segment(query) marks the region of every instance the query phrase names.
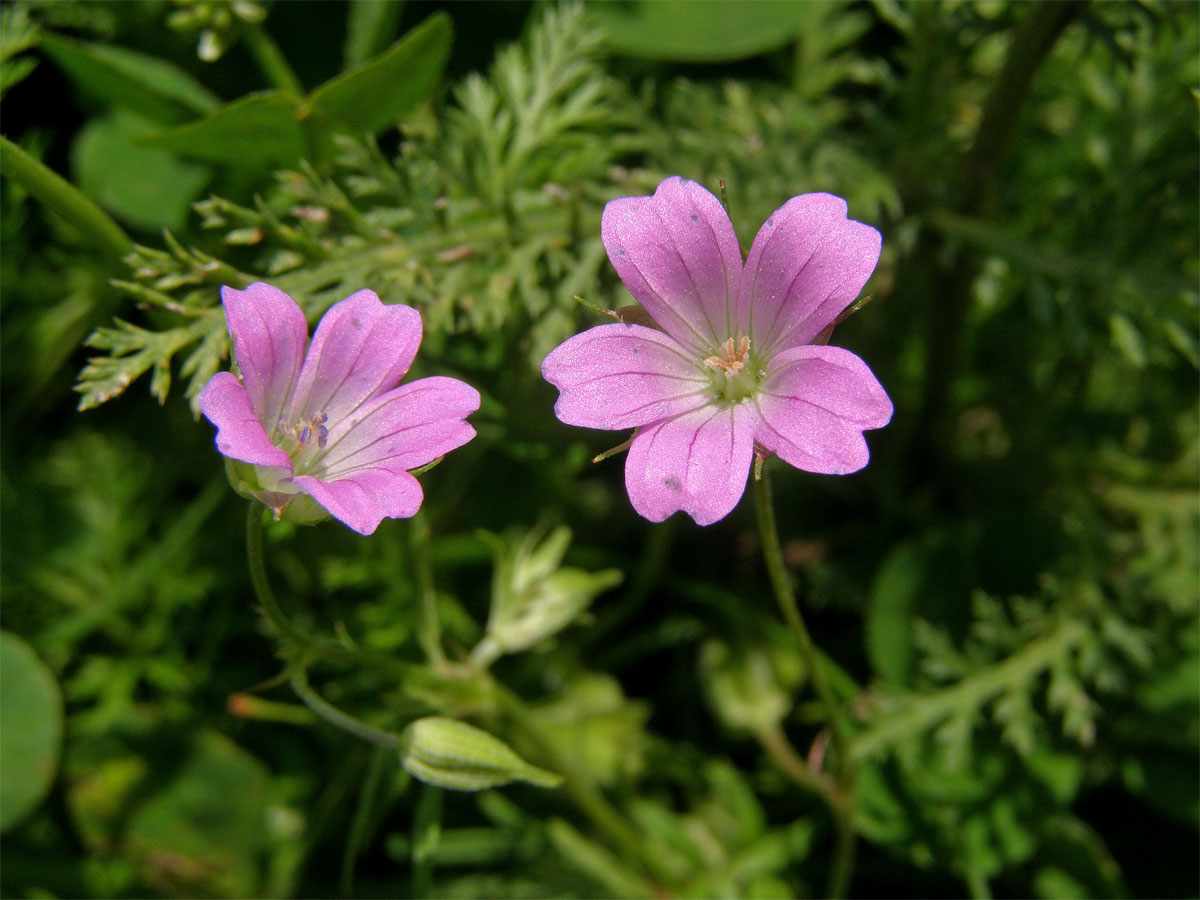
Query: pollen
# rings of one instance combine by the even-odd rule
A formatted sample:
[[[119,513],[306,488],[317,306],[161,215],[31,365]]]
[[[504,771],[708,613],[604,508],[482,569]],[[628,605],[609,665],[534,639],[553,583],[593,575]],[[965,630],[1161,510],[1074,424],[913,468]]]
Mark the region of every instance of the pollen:
[[[743,371],[750,348],[750,338],[744,334],[735,348],[734,338],[729,338],[721,345],[721,349],[725,351],[725,358],[715,355],[707,357],[704,361],[705,364],[723,372],[728,379]]]

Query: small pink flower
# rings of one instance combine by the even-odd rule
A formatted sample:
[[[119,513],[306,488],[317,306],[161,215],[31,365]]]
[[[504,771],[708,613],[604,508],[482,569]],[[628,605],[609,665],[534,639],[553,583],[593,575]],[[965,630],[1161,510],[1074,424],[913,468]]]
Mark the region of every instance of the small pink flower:
[[[290,297],[270,284],[254,283],[244,291],[222,287],[222,299],[241,379],[228,371],[214,374],[199,396],[200,411],[217,427],[216,446],[226,457],[238,490],[296,521],[316,521],[330,514],[361,534],[372,534],[383,518],[408,518],[418,511],[424,495],[411,471],[470,441],[476,432],[463,418],[478,409],[481,397],[473,387],[450,377],[429,377],[398,387],[413,360],[423,335],[418,311],[403,305],[384,305],[371,290],[362,290],[331,307],[320,321],[310,345],[305,315]]]
[[[604,208],[601,234],[610,259],[624,283],[662,330],[631,324],[600,325],[570,339],[551,352],[542,364],[542,375],[561,391],[555,414],[566,424],[605,429],[637,428],[626,462],[626,485],[633,506],[643,517],[658,523],[681,509],[703,526],[724,518],[741,499],[755,451],[776,455],[797,468],[817,473],[846,474],[864,468],[870,455],[862,431],[887,425],[894,407],[866,363],[850,351],[815,343],[858,295],[878,261],[882,239],[876,229],[849,219],[844,200],[822,192],[793,197],[760,228],[744,265],[732,225],[719,200],[697,183],[674,176],[661,183],[652,197],[617,198]]]

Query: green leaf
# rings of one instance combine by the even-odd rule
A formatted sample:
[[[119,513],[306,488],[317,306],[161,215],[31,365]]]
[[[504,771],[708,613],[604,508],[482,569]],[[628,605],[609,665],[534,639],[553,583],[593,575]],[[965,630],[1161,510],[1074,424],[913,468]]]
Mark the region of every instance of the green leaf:
[[[620,54],[649,59],[697,62],[722,62],[750,57],[785,45],[795,37],[804,15],[804,3],[793,0],[711,0],[702,4],[684,0],[644,0],[634,4],[596,4],[591,11],[608,33],[610,43]]]
[[[443,13],[437,13],[427,19],[379,57],[325,83],[312,92],[301,107],[299,118],[311,118],[318,129],[327,132],[343,131],[349,133],[374,132],[396,122],[432,93],[439,80],[449,52],[452,33],[451,19]]]
[[[271,91],[250,95],[216,109],[205,118],[142,138],[141,143],[194,158],[243,166],[248,168],[272,163],[295,164],[306,152],[305,135],[297,121],[297,101],[283,91]]]
[[[54,779],[57,771],[63,727],[63,707],[61,695],[53,675],[24,640],[8,632],[0,632],[0,684],[3,690],[0,703],[0,788],[0,831],[7,831],[40,803]]]
[[[220,104],[219,98],[189,75],[173,65],[158,58],[112,45],[83,43],[56,36],[45,36],[40,45],[48,56],[64,70],[81,90],[103,101],[133,110],[160,124],[173,124],[214,111]]]
[[[149,230],[165,228],[177,230],[184,226],[190,213],[191,203],[199,197],[210,177],[207,167],[179,160],[169,152],[140,144],[137,139],[153,131],[155,126],[149,121],[131,112],[117,109],[113,114],[92,120],[79,134],[73,147],[72,158],[75,180],[83,191],[127,224]]]
[[[886,681],[899,685],[907,684],[913,655],[911,622],[924,576],[928,553],[920,544],[909,542],[898,546],[884,561],[875,580],[867,606],[864,635],[868,656],[876,673]]]

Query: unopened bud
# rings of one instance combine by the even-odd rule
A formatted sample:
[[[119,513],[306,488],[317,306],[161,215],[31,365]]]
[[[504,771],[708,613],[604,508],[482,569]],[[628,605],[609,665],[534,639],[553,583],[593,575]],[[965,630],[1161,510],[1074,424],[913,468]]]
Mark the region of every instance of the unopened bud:
[[[502,741],[486,732],[457,720],[434,716],[416,720],[408,726],[402,736],[401,763],[408,772],[421,781],[442,788],[464,791],[482,790],[520,781],[543,787],[556,787],[562,780],[560,776],[527,763]]]

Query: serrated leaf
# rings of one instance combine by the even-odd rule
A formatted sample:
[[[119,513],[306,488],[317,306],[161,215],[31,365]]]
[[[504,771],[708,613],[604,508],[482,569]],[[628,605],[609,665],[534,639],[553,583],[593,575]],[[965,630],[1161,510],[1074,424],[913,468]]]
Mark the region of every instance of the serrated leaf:
[[[273,163],[294,164],[304,155],[306,148],[305,134],[297,121],[297,100],[282,91],[270,91],[250,95],[216,109],[205,118],[141,138],[142,143],[193,158],[250,167]]]
[[[0,632],[0,683],[4,687],[0,706],[0,785],[0,831],[6,831],[21,820],[40,803],[57,772],[63,721],[62,697],[53,675],[24,640],[8,632]]]
[[[76,42],[54,34],[42,38],[41,49],[64,70],[81,90],[103,101],[136,111],[160,124],[173,124],[185,121],[192,116],[210,113],[220,106],[219,98],[184,71],[161,59],[109,44]]]
[[[298,118],[311,119],[315,127],[326,132],[341,131],[351,133],[374,132],[394,123],[431,94],[438,82],[448,56],[452,34],[451,20],[443,13],[436,13],[412,30],[382,55],[317,87],[302,104]]]

